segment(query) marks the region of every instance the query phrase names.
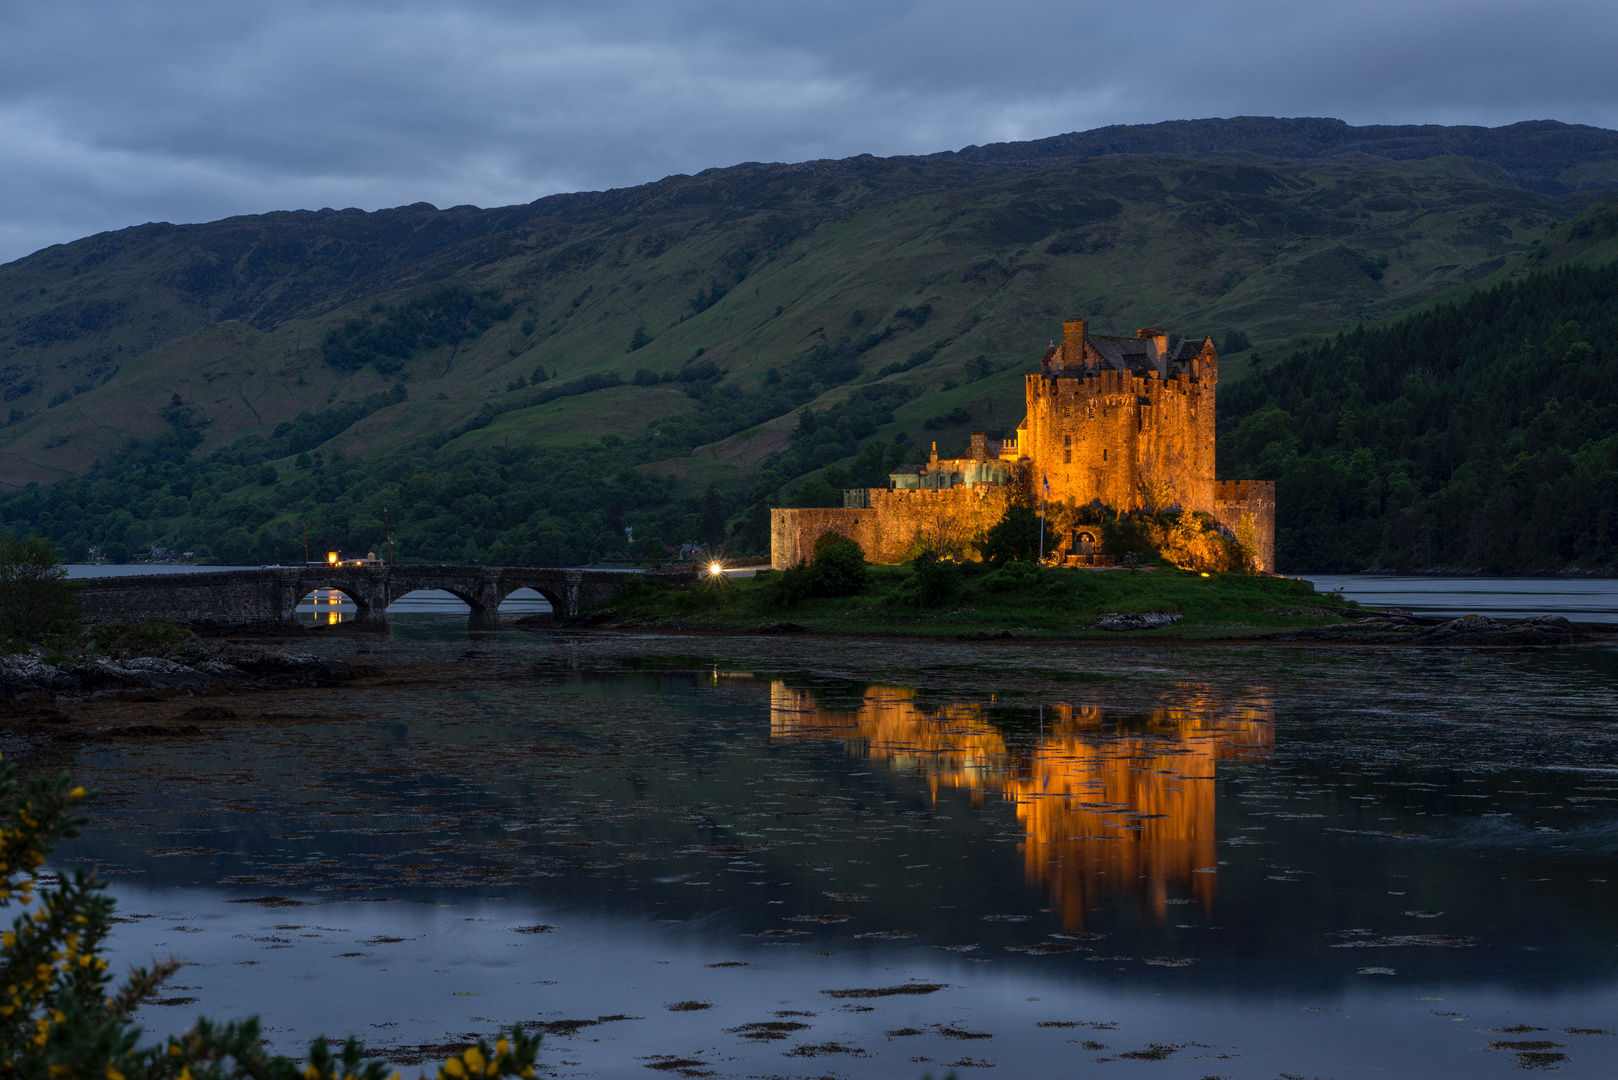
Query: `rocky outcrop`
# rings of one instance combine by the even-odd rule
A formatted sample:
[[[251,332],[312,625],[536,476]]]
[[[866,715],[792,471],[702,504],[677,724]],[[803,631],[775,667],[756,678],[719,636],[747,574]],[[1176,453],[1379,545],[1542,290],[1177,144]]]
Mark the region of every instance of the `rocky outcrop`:
[[[1122,614],[1114,612],[1101,616],[1094,625],[1095,629],[1110,631],[1128,631],[1158,629],[1172,624],[1181,619],[1182,615],[1175,613],[1128,613]]]
[[[1477,613],[1448,620],[1426,619],[1406,614],[1379,613],[1349,623],[1306,628],[1263,636],[1262,640],[1280,641],[1348,642],[1370,644],[1405,644],[1429,646],[1561,646],[1580,643],[1590,638],[1590,631],[1576,626],[1561,615],[1544,615],[1521,619],[1495,619]]]
[[[18,696],[41,692],[60,693],[94,693],[127,690],[156,690],[262,684],[327,685],[352,679],[356,673],[347,663],[321,656],[239,645],[190,641],[164,654],[121,658],[93,655],[76,656],[52,664],[36,653],[17,653],[0,658],[0,696]]]

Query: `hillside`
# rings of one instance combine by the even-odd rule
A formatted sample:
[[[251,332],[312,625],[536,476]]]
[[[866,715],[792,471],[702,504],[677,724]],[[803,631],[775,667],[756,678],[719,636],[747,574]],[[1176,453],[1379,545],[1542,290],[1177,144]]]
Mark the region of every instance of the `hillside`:
[[[1121,129],[923,157],[739,166],[617,191],[551,197],[523,207],[287,212],[191,226],[147,225],[51,248],[0,268],[0,448],[5,488],[67,480],[50,511],[32,494],[0,504],[7,522],[44,527],[72,544],[159,541],[212,551],[231,532],[231,554],[278,559],[306,523],[326,546],[374,546],[384,506],[437,509],[407,518],[408,552],[436,558],[472,554],[578,559],[611,552],[624,524],[676,540],[738,526],[756,547],[759,512],[808,471],[852,457],[868,437],[961,444],[970,428],[1006,432],[1021,416],[1020,372],[1061,318],[1084,313],[1104,331],[1159,324],[1184,335],[1213,333],[1239,370],[1245,357],[1422,305],[1456,287],[1508,271],[1586,204],[1618,154],[1618,134],[1549,123],[1498,129],[1352,129],[1336,122],[1239,119]],[[903,448],[867,452],[855,468],[878,476]],[[456,507],[453,496],[485,498],[493,508]]]
[[[1278,478],[1278,564],[1291,570],[1428,569],[1510,572],[1618,569],[1618,294],[1618,199],[1597,205],[1557,229],[1498,277],[1379,327],[1363,327],[1265,364],[1222,397],[1221,469]]]

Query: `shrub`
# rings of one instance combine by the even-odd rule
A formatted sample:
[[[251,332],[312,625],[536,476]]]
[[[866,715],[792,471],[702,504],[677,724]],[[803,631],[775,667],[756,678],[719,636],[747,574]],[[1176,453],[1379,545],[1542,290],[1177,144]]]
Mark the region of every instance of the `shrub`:
[[[9,644],[26,645],[73,633],[78,617],[76,584],[68,580],[66,567],[61,563],[55,543],[37,534],[24,538],[0,534],[0,636]]]
[[[983,579],[983,587],[992,592],[1006,592],[1028,588],[1038,583],[1040,579],[1039,567],[1032,562],[1016,561],[1009,561]]]
[[[770,573],[759,586],[758,594],[762,605],[771,608],[789,608],[810,597],[834,598],[856,595],[863,591],[869,583],[869,569],[865,562],[863,548],[856,542],[835,533],[827,533],[816,542],[815,562],[811,565],[801,564],[779,573]]]
[[[910,595],[918,605],[938,604],[950,597],[960,585],[962,574],[956,563],[940,558],[934,551],[924,551],[913,560],[911,577],[908,582]]]
[[[869,580],[869,572],[862,547],[856,542],[843,538],[822,547],[817,541],[816,561],[810,569],[813,580],[813,595],[824,597],[839,597],[857,595],[865,589]]]
[[[1031,508],[1020,505],[1011,505],[1004,513],[1000,521],[988,530],[983,547],[985,557],[995,563],[1014,561],[1032,563],[1037,561],[1041,553],[1049,554],[1055,549],[1056,539],[1048,524]]]

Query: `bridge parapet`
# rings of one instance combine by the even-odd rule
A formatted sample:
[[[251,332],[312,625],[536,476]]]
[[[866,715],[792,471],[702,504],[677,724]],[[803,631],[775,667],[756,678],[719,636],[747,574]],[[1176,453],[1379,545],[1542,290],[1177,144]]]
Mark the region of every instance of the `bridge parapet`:
[[[470,629],[497,629],[500,602],[520,588],[531,588],[546,598],[559,618],[572,618],[619,595],[625,582],[644,573],[670,580],[689,580],[696,570],[651,571],[503,566],[414,565],[346,567],[267,567],[249,570],[144,575],[83,579],[79,605],[87,623],[167,617],[188,626],[220,628],[295,622],[298,602],[317,589],[337,589],[356,604],[358,622],[382,622],[388,605],[410,593],[431,588],[448,592],[468,604]]]

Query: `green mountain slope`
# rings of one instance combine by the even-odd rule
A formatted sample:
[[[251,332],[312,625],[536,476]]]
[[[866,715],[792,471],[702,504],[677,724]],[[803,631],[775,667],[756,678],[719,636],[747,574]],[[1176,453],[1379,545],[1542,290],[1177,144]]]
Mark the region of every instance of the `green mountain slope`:
[[[549,198],[525,207],[281,213],[194,226],[147,226],[61,245],[0,268],[0,487],[69,482],[0,502],[0,515],[75,543],[158,542],[212,550],[230,532],[232,554],[288,559],[287,538],[312,521],[324,546],[374,546],[383,506],[437,507],[405,518],[411,554],[450,558],[562,536],[529,557],[583,559],[611,552],[625,523],[681,541],[703,531],[702,489],[715,483],[720,515],[757,545],[760,508],[809,471],[851,458],[871,436],[960,444],[970,429],[1008,430],[1021,418],[1021,372],[1062,318],[1082,313],[1110,332],[1157,324],[1183,334],[1212,334],[1233,354],[1232,373],[1251,352],[1394,314],[1510,267],[1594,196],[1528,191],[1604,174],[1618,136],[1593,129],[1494,129],[1482,151],[1460,137],[1359,134],[1338,157],[1321,153],[1317,121],[1266,121],[1309,151],[1283,154],[1251,133],[1210,132],[1204,160],[1025,144],[914,158],[735,166],[626,190]],[[868,452],[854,468],[875,478],[902,449]],[[494,510],[453,509],[452,491],[491,500]]]
[[[1222,396],[1221,468],[1278,478],[1278,564],[1291,570],[1444,569],[1525,572],[1618,567],[1618,236],[1618,200],[1599,204],[1556,230],[1489,287],[1473,288],[1382,326],[1354,330],[1258,370]]]

